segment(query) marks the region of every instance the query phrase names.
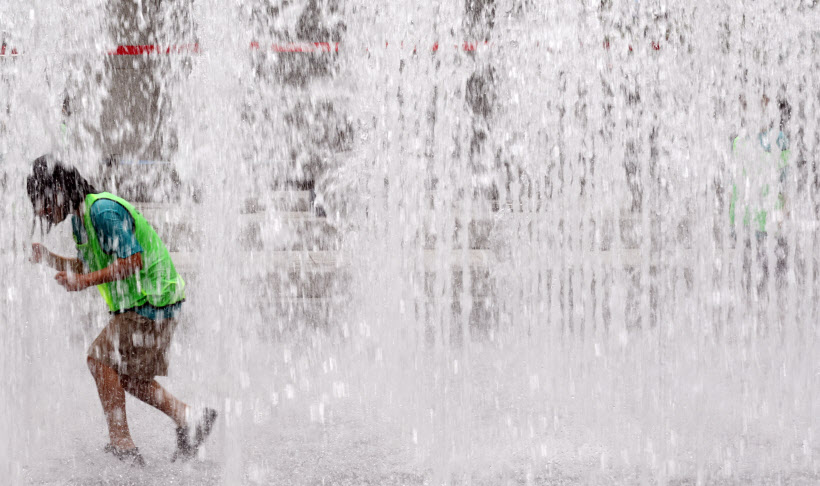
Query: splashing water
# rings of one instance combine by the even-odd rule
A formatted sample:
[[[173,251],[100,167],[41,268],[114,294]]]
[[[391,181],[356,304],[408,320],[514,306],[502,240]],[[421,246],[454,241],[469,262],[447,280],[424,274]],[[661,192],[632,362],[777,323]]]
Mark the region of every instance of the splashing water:
[[[811,484],[818,481],[818,219],[818,7],[813,3],[735,5],[717,1],[673,7],[656,2],[544,2],[485,0],[460,3],[372,2],[86,2],[55,10],[42,2],[12,8],[0,22],[1,41],[21,54],[0,56],[0,140],[2,323],[4,394],[0,400],[2,473],[16,484],[165,483],[231,484]],[[136,472],[102,455],[106,427],[82,355],[107,318],[95,293],[67,294],[52,282],[51,271],[26,263],[32,238],[67,256],[74,252],[66,227],[30,236],[32,212],[22,183],[35,156],[53,150],[104,187],[136,202],[162,236],[189,285],[185,316],[172,350],[168,388],[196,406],[216,406],[221,412],[217,430],[198,461],[183,467],[167,462],[174,447],[171,423],[149,408],[129,400],[127,418],[149,466]],[[196,46],[163,54],[105,55],[115,45]],[[282,52],[314,42],[329,43],[315,52]]]

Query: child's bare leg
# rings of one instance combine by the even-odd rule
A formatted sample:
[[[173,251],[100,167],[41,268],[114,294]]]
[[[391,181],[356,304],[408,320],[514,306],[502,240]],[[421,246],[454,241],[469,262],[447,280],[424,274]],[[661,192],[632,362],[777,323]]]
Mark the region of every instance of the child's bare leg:
[[[89,356],[86,361],[95,381],[108,426],[111,445],[122,450],[129,450],[136,447],[131,437],[127,422],[125,403],[125,394],[120,382],[120,377],[114,369]]]
[[[178,427],[183,427],[187,425],[188,405],[178,399],[172,395],[166,390],[155,380],[148,381],[132,379],[126,376],[121,376],[120,381],[123,388],[131,394],[142,401],[156,408],[164,413],[176,423]]]

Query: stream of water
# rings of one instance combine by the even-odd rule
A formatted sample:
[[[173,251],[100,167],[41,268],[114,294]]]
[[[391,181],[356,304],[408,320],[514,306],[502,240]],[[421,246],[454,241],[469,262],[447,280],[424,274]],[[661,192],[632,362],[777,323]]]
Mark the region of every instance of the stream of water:
[[[314,0],[299,2],[108,2],[85,0],[55,9],[43,1],[2,7],[0,39],[21,54],[0,56],[0,333],[3,392],[0,396],[0,473],[13,484],[811,484],[820,482],[818,295],[820,210],[817,158],[820,147],[820,9],[815,2],[573,2],[510,0],[423,3]],[[52,271],[26,262],[32,240],[72,255],[70,229],[35,230],[23,181],[35,156],[54,152],[114,193],[141,179],[143,204],[189,284],[185,313],[172,350],[168,388],[196,407],[214,406],[222,413],[216,431],[197,461],[181,466],[167,462],[174,447],[171,421],[129,397],[131,432],[149,464],[138,472],[103,455],[105,424],[83,354],[108,317],[96,292],[68,294],[52,281]],[[164,55],[108,56],[106,50],[119,44],[198,45],[196,49]],[[112,176],[103,160],[114,151],[124,160],[155,159],[164,163],[132,164],[127,176]],[[331,52],[282,53],[269,45],[328,41]],[[309,192],[312,210],[292,202]]]

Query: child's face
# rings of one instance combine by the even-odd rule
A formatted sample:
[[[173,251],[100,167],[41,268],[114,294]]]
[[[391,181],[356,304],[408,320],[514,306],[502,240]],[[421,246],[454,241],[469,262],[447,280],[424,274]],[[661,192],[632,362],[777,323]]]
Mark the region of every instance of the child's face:
[[[34,202],[34,211],[36,216],[52,223],[53,224],[57,224],[61,222],[65,219],[66,215],[63,213],[62,208],[58,203],[56,195],[46,195],[41,198],[37,198]]]
[[[773,103],[770,103],[770,99],[765,93],[761,99],[761,131],[766,131],[772,128],[777,115],[774,109],[775,107]]]

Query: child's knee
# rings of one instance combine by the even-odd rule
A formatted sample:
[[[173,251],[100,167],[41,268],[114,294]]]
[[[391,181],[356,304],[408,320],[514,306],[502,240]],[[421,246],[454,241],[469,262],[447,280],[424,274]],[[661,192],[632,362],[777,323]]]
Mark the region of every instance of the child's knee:
[[[146,385],[145,381],[131,377],[127,375],[118,375],[120,384],[123,389],[130,392],[134,392]]]
[[[126,390],[130,390],[133,385],[133,383],[131,379],[126,375],[118,375],[119,381],[120,384],[122,388]]]

